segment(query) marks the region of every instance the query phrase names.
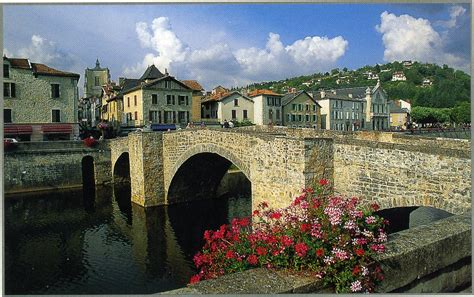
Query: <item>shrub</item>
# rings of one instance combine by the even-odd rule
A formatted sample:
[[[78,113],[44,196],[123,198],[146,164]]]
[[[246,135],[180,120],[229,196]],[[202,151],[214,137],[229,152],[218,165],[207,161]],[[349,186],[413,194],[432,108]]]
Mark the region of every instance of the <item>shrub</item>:
[[[387,236],[384,230],[387,221],[373,214],[378,208],[378,204],[362,207],[357,198],[348,198],[326,195],[329,183],[323,179],[315,189],[305,189],[300,196],[296,197],[290,206],[282,209],[270,209],[265,201],[259,205],[250,218],[233,219],[230,225],[223,225],[216,231],[205,231],[204,236],[205,243],[203,249],[195,255],[193,260],[199,272],[191,278],[190,283],[256,267],[279,268],[287,268],[298,271],[302,270],[310,271],[326,285],[332,285],[337,292],[373,292],[375,285],[384,278],[380,267],[374,260],[374,254],[383,252]]]

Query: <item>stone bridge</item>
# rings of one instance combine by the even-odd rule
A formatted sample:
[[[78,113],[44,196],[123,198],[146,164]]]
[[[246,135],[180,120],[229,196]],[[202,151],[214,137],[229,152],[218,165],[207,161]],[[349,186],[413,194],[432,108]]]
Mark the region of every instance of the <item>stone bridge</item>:
[[[118,172],[118,162],[125,160],[131,177],[132,201],[143,206],[171,204],[192,199],[202,199],[213,195],[219,183],[231,164],[237,166],[251,182],[253,208],[261,202],[266,200],[273,207],[287,206],[302,189],[312,185],[323,177],[333,182],[336,193],[360,197],[365,201],[376,201],[384,208],[411,206],[431,206],[457,215],[471,210],[471,173],[470,140],[431,138],[398,135],[391,133],[373,132],[342,133],[334,131],[317,131],[310,129],[300,129],[253,127],[236,129],[190,129],[166,133],[150,132],[132,133],[126,138],[112,140],[110,144],[113,172]]]

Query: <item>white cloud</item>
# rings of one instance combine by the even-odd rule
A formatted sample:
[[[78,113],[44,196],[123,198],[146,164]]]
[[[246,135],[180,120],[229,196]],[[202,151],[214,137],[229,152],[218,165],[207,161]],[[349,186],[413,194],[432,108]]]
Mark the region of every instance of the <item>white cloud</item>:
[[[265,48],[252,47],[248,48],[233,49],[225,42],[212,43],[209,47],[201,49],[192,49],[181,40],[173,31],[168,18],[160,17],[153,20],[152,25],[142,22],[136,24],[136,32],[142,47],[153,50],[153,52],[145,55],[143,61],[124,69],[124,74],[130,77],[139,77],[147,67],[153,63],[161,70],[168,68],[171,74],[184,79],[196,79],[208,89],[219,84],[229,86],[241,85],[256,81],[281,79],[294,75],[301,75],[329,69],[347,50],[348,42],[341,36],[333,38],[313,36],[304,38],[286,46],[282,43],[278,34],[270,33]]]
[[[77,59],[71,55],[66,53],[57,47],[56,43],[48,40],[39,35],[33,35],[31,38],[31,44],[27,47],[21,48],[17,51],[16,55],[17,57],[26,58],[30,59],[30,61],[38,63],[43,63],[50,66],[65,69],[70,69]]]
[[[397,16],[386,11],[381,14],[381,24],[376,26],[376,30],[382,34],[382,39],[385,47],[384,54],[384,60],[389,61],[414,60],[422,62],[430,62],[440,64],[447,64],[452,67],[465,70],[466,71],[469,67],[470,62],[454,54],[445,51],[445,38],[439,33],[435,31],[428,20],[421,18],[417,19],[409,15],[403,15]]]
[[[437,24],[450,29],[456,27],[457,23],[457,19],[461,16],[465,14],[466,10],[466,9],[461,6],[457,5],[455,5],[450,8],[450,19],[447,21],[439,21],[435,23]]]

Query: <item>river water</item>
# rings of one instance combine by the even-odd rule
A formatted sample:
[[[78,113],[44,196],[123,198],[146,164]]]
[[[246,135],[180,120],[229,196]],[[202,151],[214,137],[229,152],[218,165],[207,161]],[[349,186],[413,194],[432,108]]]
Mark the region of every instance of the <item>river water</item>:
[[[195,272],[192,257],[201,248],[203,232],[207,229],[216,229],[233,218],[251,215],[251,195],[241,196],[236,195],[214,199],[164,207],[145,209],[130,202],[130,188],[115,189],[107,187],[97,189],[93,192],[80,190],[18,195],[6,197],[4,205],[5,239],[5,294],[143,294],[154,293],[184,286]]]

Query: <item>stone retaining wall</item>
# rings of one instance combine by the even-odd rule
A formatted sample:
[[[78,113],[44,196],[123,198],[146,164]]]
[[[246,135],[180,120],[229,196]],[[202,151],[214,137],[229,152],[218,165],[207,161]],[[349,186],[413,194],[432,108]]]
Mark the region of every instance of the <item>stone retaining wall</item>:
[[[34,143],[26,142],[20,142],[14,150],[4,154],[4,166],[3,170],[4,180],[4,193],[36,191],[41,190],[48,190],[61,188],[80,187],[82,184],[82,159],[86,156],[91,156],[94,160],[94,173],[96,185],[110,182],[111,178],[110,171],[110,153],[107,143],[103,143],[95,148],[86,148],[82,142],[70,141],[62,141],[60,142],[38,142]]]
[[[384,272],[385,279],[375,290],[379,293],[400,292],[413,293],[426,293],[457,292],[470,286],[472,277],[471,270],[471,234],[472,230],[471,221],[471,214],[454,216],[433,223],[429,225],[420,226],[389,235],[389,240],[386,245],[386,252],[377,258]],[[204,281],[180,289],[159,293],[168,295],[175,294],[269,294],[294,293],[334,293],[332,288],[322,286],[321,282],[309,276],[281,270],[269,270],[260,268],[247,271],[226,275],[216,279]]]

